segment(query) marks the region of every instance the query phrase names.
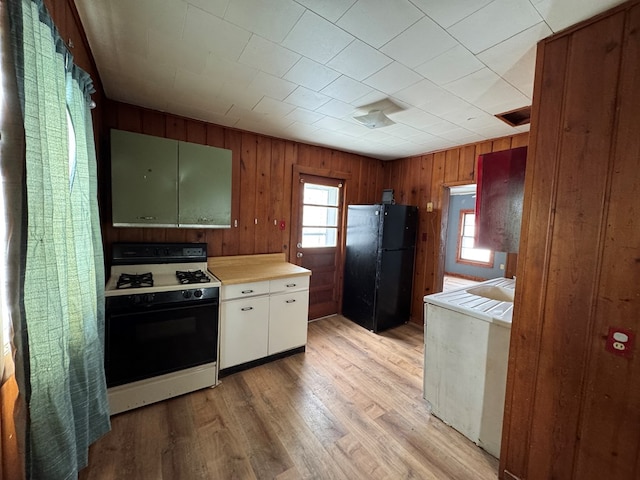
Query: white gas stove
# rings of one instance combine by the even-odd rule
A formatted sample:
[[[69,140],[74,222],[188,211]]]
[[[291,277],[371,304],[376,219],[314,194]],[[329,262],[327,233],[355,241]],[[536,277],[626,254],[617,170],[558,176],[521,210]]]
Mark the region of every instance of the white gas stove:
[[[118,243],[113,245],[111,275],[105,287],[106,307],[105,334],[105,366],[111,414],[118,413],[207,387],[215,386],[218,382],[218,313],[220,281],[207,270],[206,243]]]

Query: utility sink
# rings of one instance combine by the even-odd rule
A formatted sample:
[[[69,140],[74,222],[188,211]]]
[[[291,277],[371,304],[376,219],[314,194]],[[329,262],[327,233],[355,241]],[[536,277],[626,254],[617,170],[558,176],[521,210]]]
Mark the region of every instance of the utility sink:
[[[466,292],[475,295],[494,300],[504,302],[514,302],[514,290],[498,286],[484,285],[480,285],[482,286],[473,287],[466,290]]]

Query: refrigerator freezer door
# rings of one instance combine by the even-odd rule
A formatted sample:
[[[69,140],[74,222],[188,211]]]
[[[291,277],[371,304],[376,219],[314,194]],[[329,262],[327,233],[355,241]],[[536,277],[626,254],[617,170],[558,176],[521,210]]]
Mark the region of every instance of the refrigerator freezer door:
[[[379,205],[359,205],[348,207],[344,280],[343,303],[343,315],[362,326],[370,330],[374,329],[374,315],[376,295],[376,271],[377,267],[380,209]]]
[[[381,205],[382,226],[381,231],[381,248],[391,250],[405,248],[411,248],[415,246],[417,227],[417,217],[418,219],[417,207],[413,206],[399,205]]]

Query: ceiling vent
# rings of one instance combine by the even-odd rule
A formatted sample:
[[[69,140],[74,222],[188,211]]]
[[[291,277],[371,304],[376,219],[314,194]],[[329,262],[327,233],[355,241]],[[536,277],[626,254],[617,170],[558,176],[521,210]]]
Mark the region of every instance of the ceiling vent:
[[[527,106],[514,110],[494,115],[499,119],[503,121],[513,127],[525,125],[530,123],[531,111],[531,106]]]
[[[388,99],[385,99],[380,101],[359,107],[357,111],[354,114],[353,118],[366,127],[372,129],[380,128],[395,124],[395,122],[386,115],[404,110],[405,109]]]

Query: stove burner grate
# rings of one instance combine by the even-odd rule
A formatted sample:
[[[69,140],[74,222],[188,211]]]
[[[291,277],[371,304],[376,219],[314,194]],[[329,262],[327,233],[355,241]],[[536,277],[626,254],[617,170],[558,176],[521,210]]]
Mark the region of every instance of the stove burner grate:
[[[176,271],[176,276],[180,284],[187,284],[206,283],[210,282],[210,277],[201,270],[194,271]]]
[[[134,274],[122,273],[117,281],[116,288],[119,289],[136,288],[151,287],[154,285],[152,273],[148,273],[138,274]]]

